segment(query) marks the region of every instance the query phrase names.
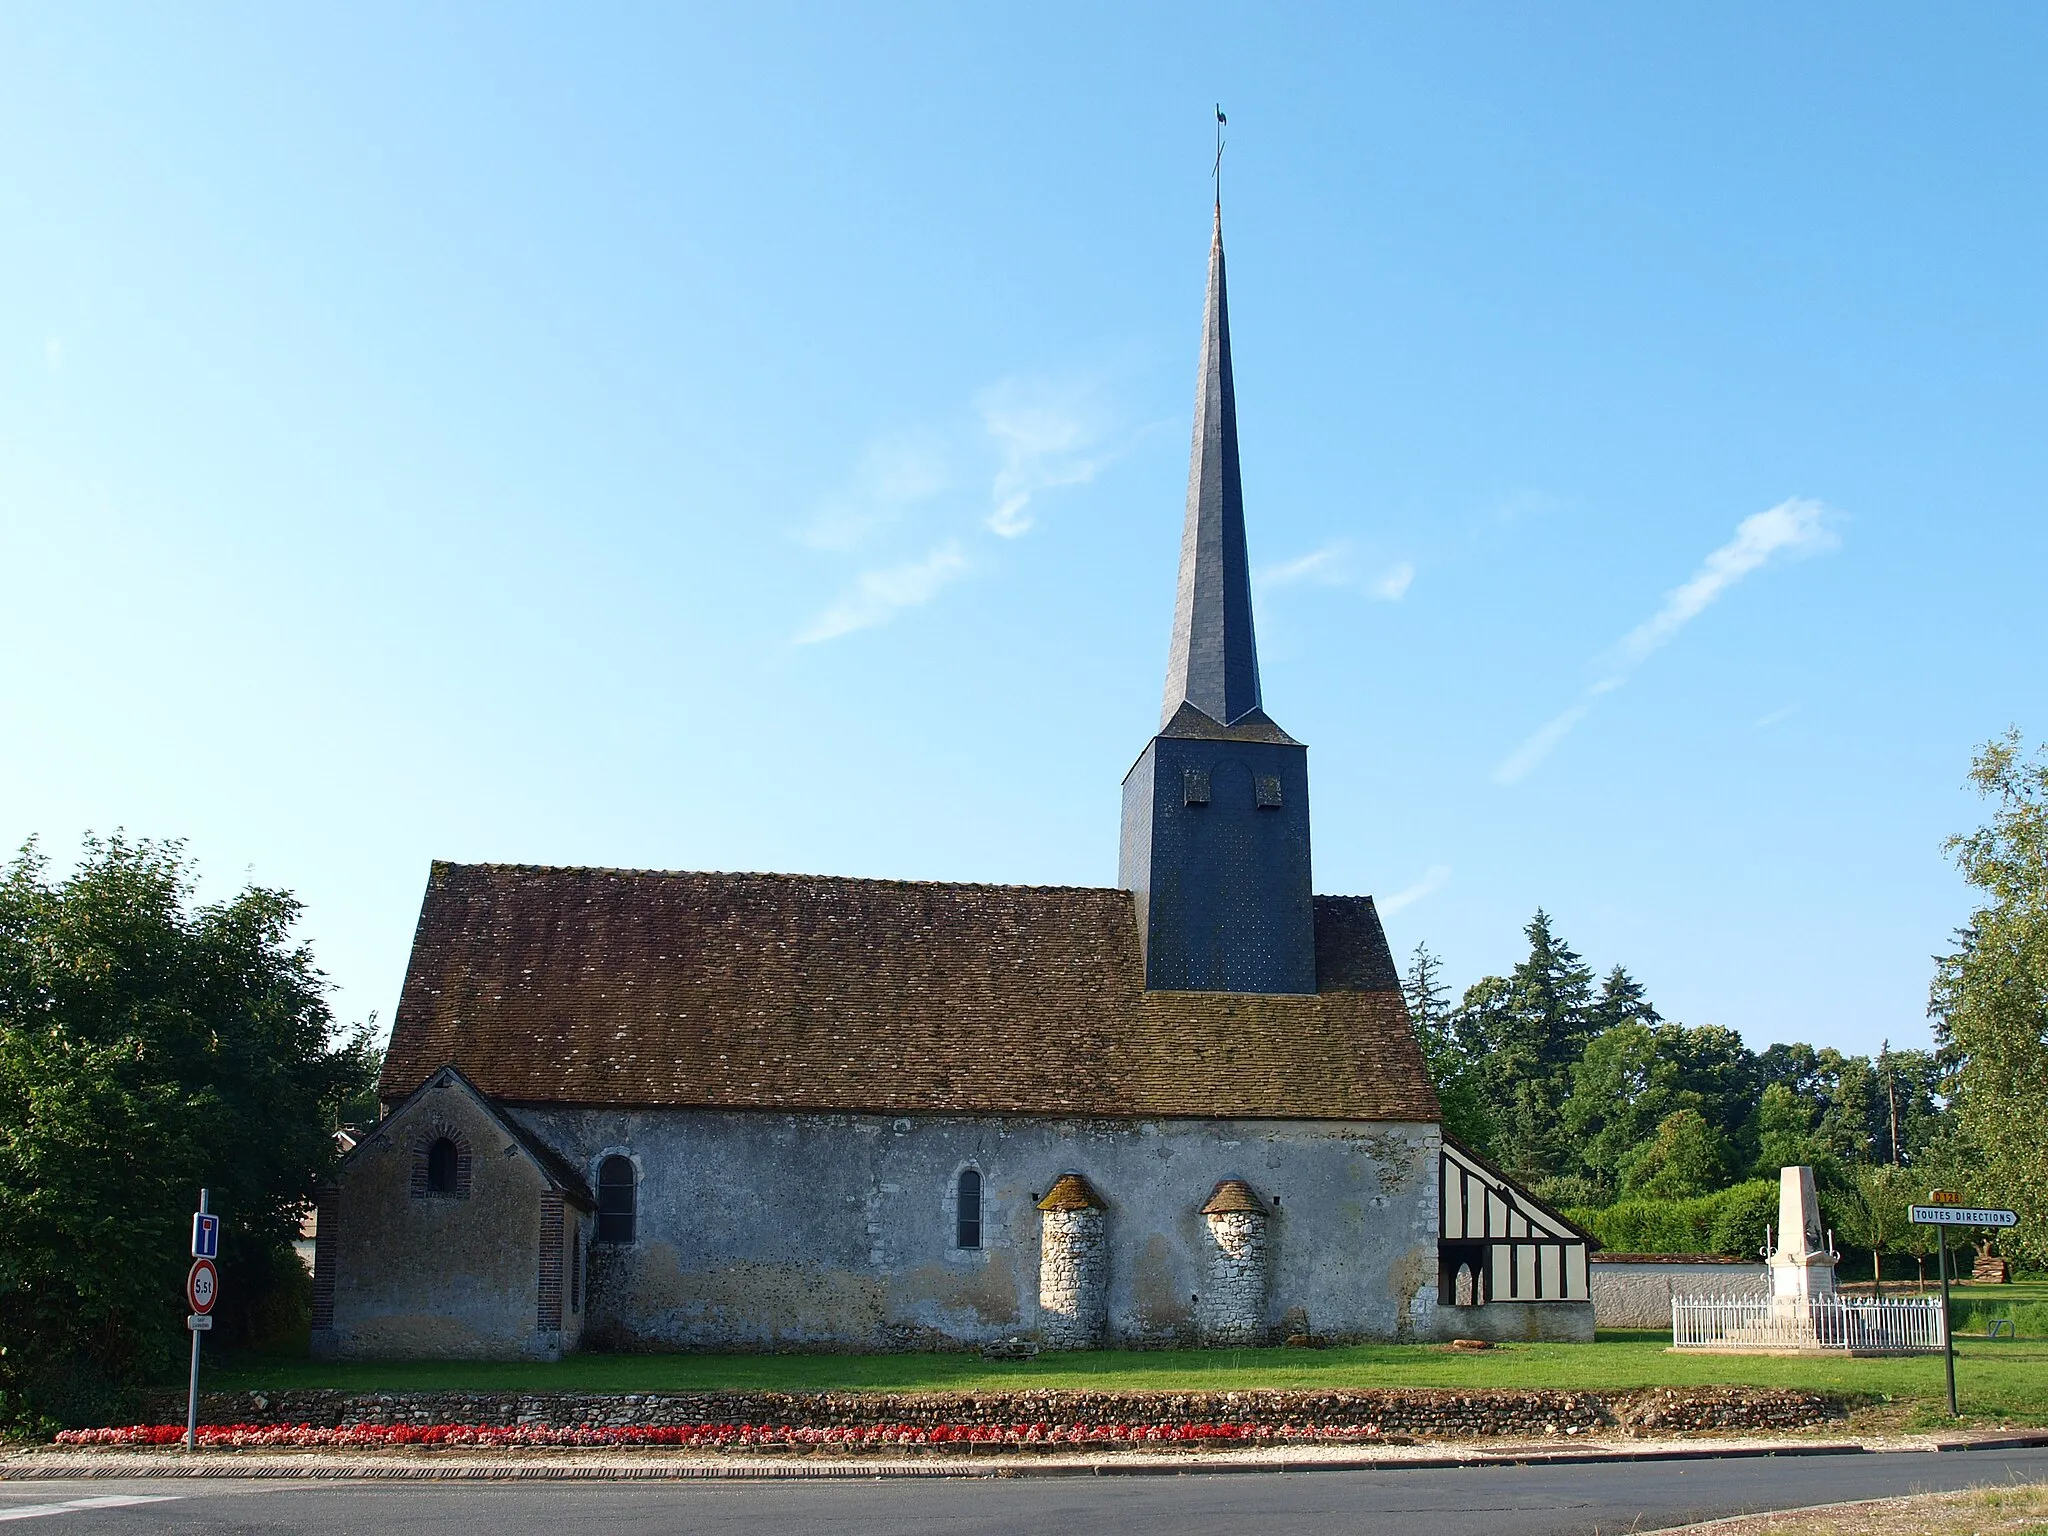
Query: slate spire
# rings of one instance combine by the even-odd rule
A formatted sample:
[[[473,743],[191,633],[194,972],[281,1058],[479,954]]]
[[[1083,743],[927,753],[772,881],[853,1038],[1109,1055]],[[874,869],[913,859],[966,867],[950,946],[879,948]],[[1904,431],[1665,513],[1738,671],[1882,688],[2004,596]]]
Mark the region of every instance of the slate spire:
[[[1161,723],[1165,724],[1187,703],[1225,726],[1259,710],[1261,704],[1245,533],[1219,201],[1212,240],[1177,599]]]

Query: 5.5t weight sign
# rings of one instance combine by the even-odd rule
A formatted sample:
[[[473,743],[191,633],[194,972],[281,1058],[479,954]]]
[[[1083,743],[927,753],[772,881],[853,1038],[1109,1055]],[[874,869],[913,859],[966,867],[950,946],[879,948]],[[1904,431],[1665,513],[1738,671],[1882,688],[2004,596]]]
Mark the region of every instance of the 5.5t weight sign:
[[[193,1314],[203,1317],[210,1313],[218,1297],[218,1274],[214,1262],[207,1257],[195,1260],[188,1276],[187,1295]]]

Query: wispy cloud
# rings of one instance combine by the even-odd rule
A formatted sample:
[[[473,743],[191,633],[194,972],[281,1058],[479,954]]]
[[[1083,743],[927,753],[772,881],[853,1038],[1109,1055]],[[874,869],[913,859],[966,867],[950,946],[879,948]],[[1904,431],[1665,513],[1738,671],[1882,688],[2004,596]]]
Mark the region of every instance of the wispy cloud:
[[[1574,705],[1553,717],[1512,751],[1497,767],[1494,775],[1497,782],[1507,785],[1517,783],[1545,759],[1590,712],[1594,705],[1589,699]]]
[[[973,416],[941,430],[893,434],[866,448],[843,486],[823,499],[788,537],[820,554],[855,557],[861,566],[835,600],[793,636],[793,644],[817,644],[885,624],[905,610],[928,603],[978,564],[961,530],[978,523],[978,537],[1019,538],[1033,527],[1039,502],[1050,489],[1086,484],[1117,456],[1119,445],[1105,442],[1108,416],[1095,386],[1019,377],[995,382],[972,397]],[[894,563],[879,550],[885,538],[899,549],[925,547],[924,555]],[[969,487],[988,473],[989,501],[984,508]]]
[[[1263,589],[1277,589],[1305,582],[1323,585],[1344,585],[1350,580],[1348,542],[1339,540],[1304,555],[1263,568],[1256,573],[1257,584]]]
[[[1732,540],[1713,551],[1686,582],[1669,592],[1658,612],[1623,639],[1619,649],[1624,660],[1633,666],[1661,647],[1736,583],[1781,555],[1795,558],[1834,549],[1840,544],[1826,508],[1818,501],[1794,498],[1741,521]]]
[[[1785,705],[1766,714],[1755,721],[1755,727],[1761,729],[1771,727],[1796,713],[1797,705]]]
[[[881,530],[900,520],[907,510],[942,493],[951,482],[944,445],[928,437],[894,436],[870,444],[846,485],[822,500],[809,519],[791,533],[797,542],[815,550],[847,553],[867,545]]]
[[[1415,567],[1407,560],[1396,563],[1369,580],[1361,581],[1354,575],[1355,562],[1349,541],[1340,539],[1301,556],[1262,568],[1256,574],[1256,583],[1261,590],[1276,590],[1304,583],[1332,587],[1360,586],[1371,600],[1397,602],[1405,596],[1415,578]]]
[[[1429,867],[1421,880],[1389,896],[1377,899],[1375,905],[1382,916],[1390,916],[1442,889],[1450,880],[1452,871],[1449,865],[1437,864]]]
[[[1084,484],[1093,479],[1111,456],[1100,450],[1101,426],[1088,389],[1011,378],[984,389],[977,403],[984,427],[1000,457],[991,486],[991,507],[984,524],[1001,538],[1017,538],[1030,531],[1036,520],[1031,508],[1035,496],[1048,489]]]
[[[903,610],[925,604],[969,569],[969,561],[956,541],[950,540],[930,550],[922,559],[901,565],[861,572],[849,588],[794,637],[795,644],[813,644],[887,623]]]
[[[1415,578],[1415,568],[1410,562],[1402,561],[1387,570],[1368,589],[1370,596],[1377,600],[1399,602],[1406,594]]]
[[[1620,640],[1612,653],[1615,669],[1586,689],[1580,701],[1551,718],[1509,753],[1495,769],[1494,779],[1504,785],[1516,784],[1542,762],[1589,713],[1598,697],[1623,685],[1629,672],[1666,644],[1729,589],[1750,574],[1781,558],[1798,558],[1838,548],[1837,515],[1817,500],[1792,498],[1741,521],[1732,539],[1710,553],[1688,580],[1668,593],[1658,611]]]

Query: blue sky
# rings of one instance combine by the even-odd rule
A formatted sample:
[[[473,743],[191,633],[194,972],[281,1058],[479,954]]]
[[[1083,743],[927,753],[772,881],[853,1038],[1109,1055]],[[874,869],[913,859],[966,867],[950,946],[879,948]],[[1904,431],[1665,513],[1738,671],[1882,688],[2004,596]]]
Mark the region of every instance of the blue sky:
[[[10,7],[0,18],[0,837],[70,856],[83,829],[188,838],[217,895],[246,878],[295,890],[344,1017],[390,1016],[431,857],[1092,885],[1113,881],[1119,780],[1156,721],[1170,619],[1209,217],[1211,102],[1232,116],[1224,189],[1245,474],[1268,710],[1311,747],[1318,889],[1379,894],[1397,951],[1427,939],[1459,985],[1511,964],[1539,903],[1596,966],[1627,962],[1671,1017],[1862,1049],[1924,1041],[1928,963],[1968,908],[1939,845],[1979,815],[1961,785],[1973,745],[2010,725],[2048,734],[2041,642],[2047,12],[2021,6],[783,7]]]

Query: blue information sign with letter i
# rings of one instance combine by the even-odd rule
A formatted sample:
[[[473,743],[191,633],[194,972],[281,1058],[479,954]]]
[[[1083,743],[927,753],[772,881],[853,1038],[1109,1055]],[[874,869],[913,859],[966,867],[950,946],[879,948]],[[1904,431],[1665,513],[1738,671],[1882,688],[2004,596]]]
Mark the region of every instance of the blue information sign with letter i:
[[[211,1214],[199,1213],[194,1215],[192,1233],[192,1256],[199,1258],[218,1258],[219,1217]]]

